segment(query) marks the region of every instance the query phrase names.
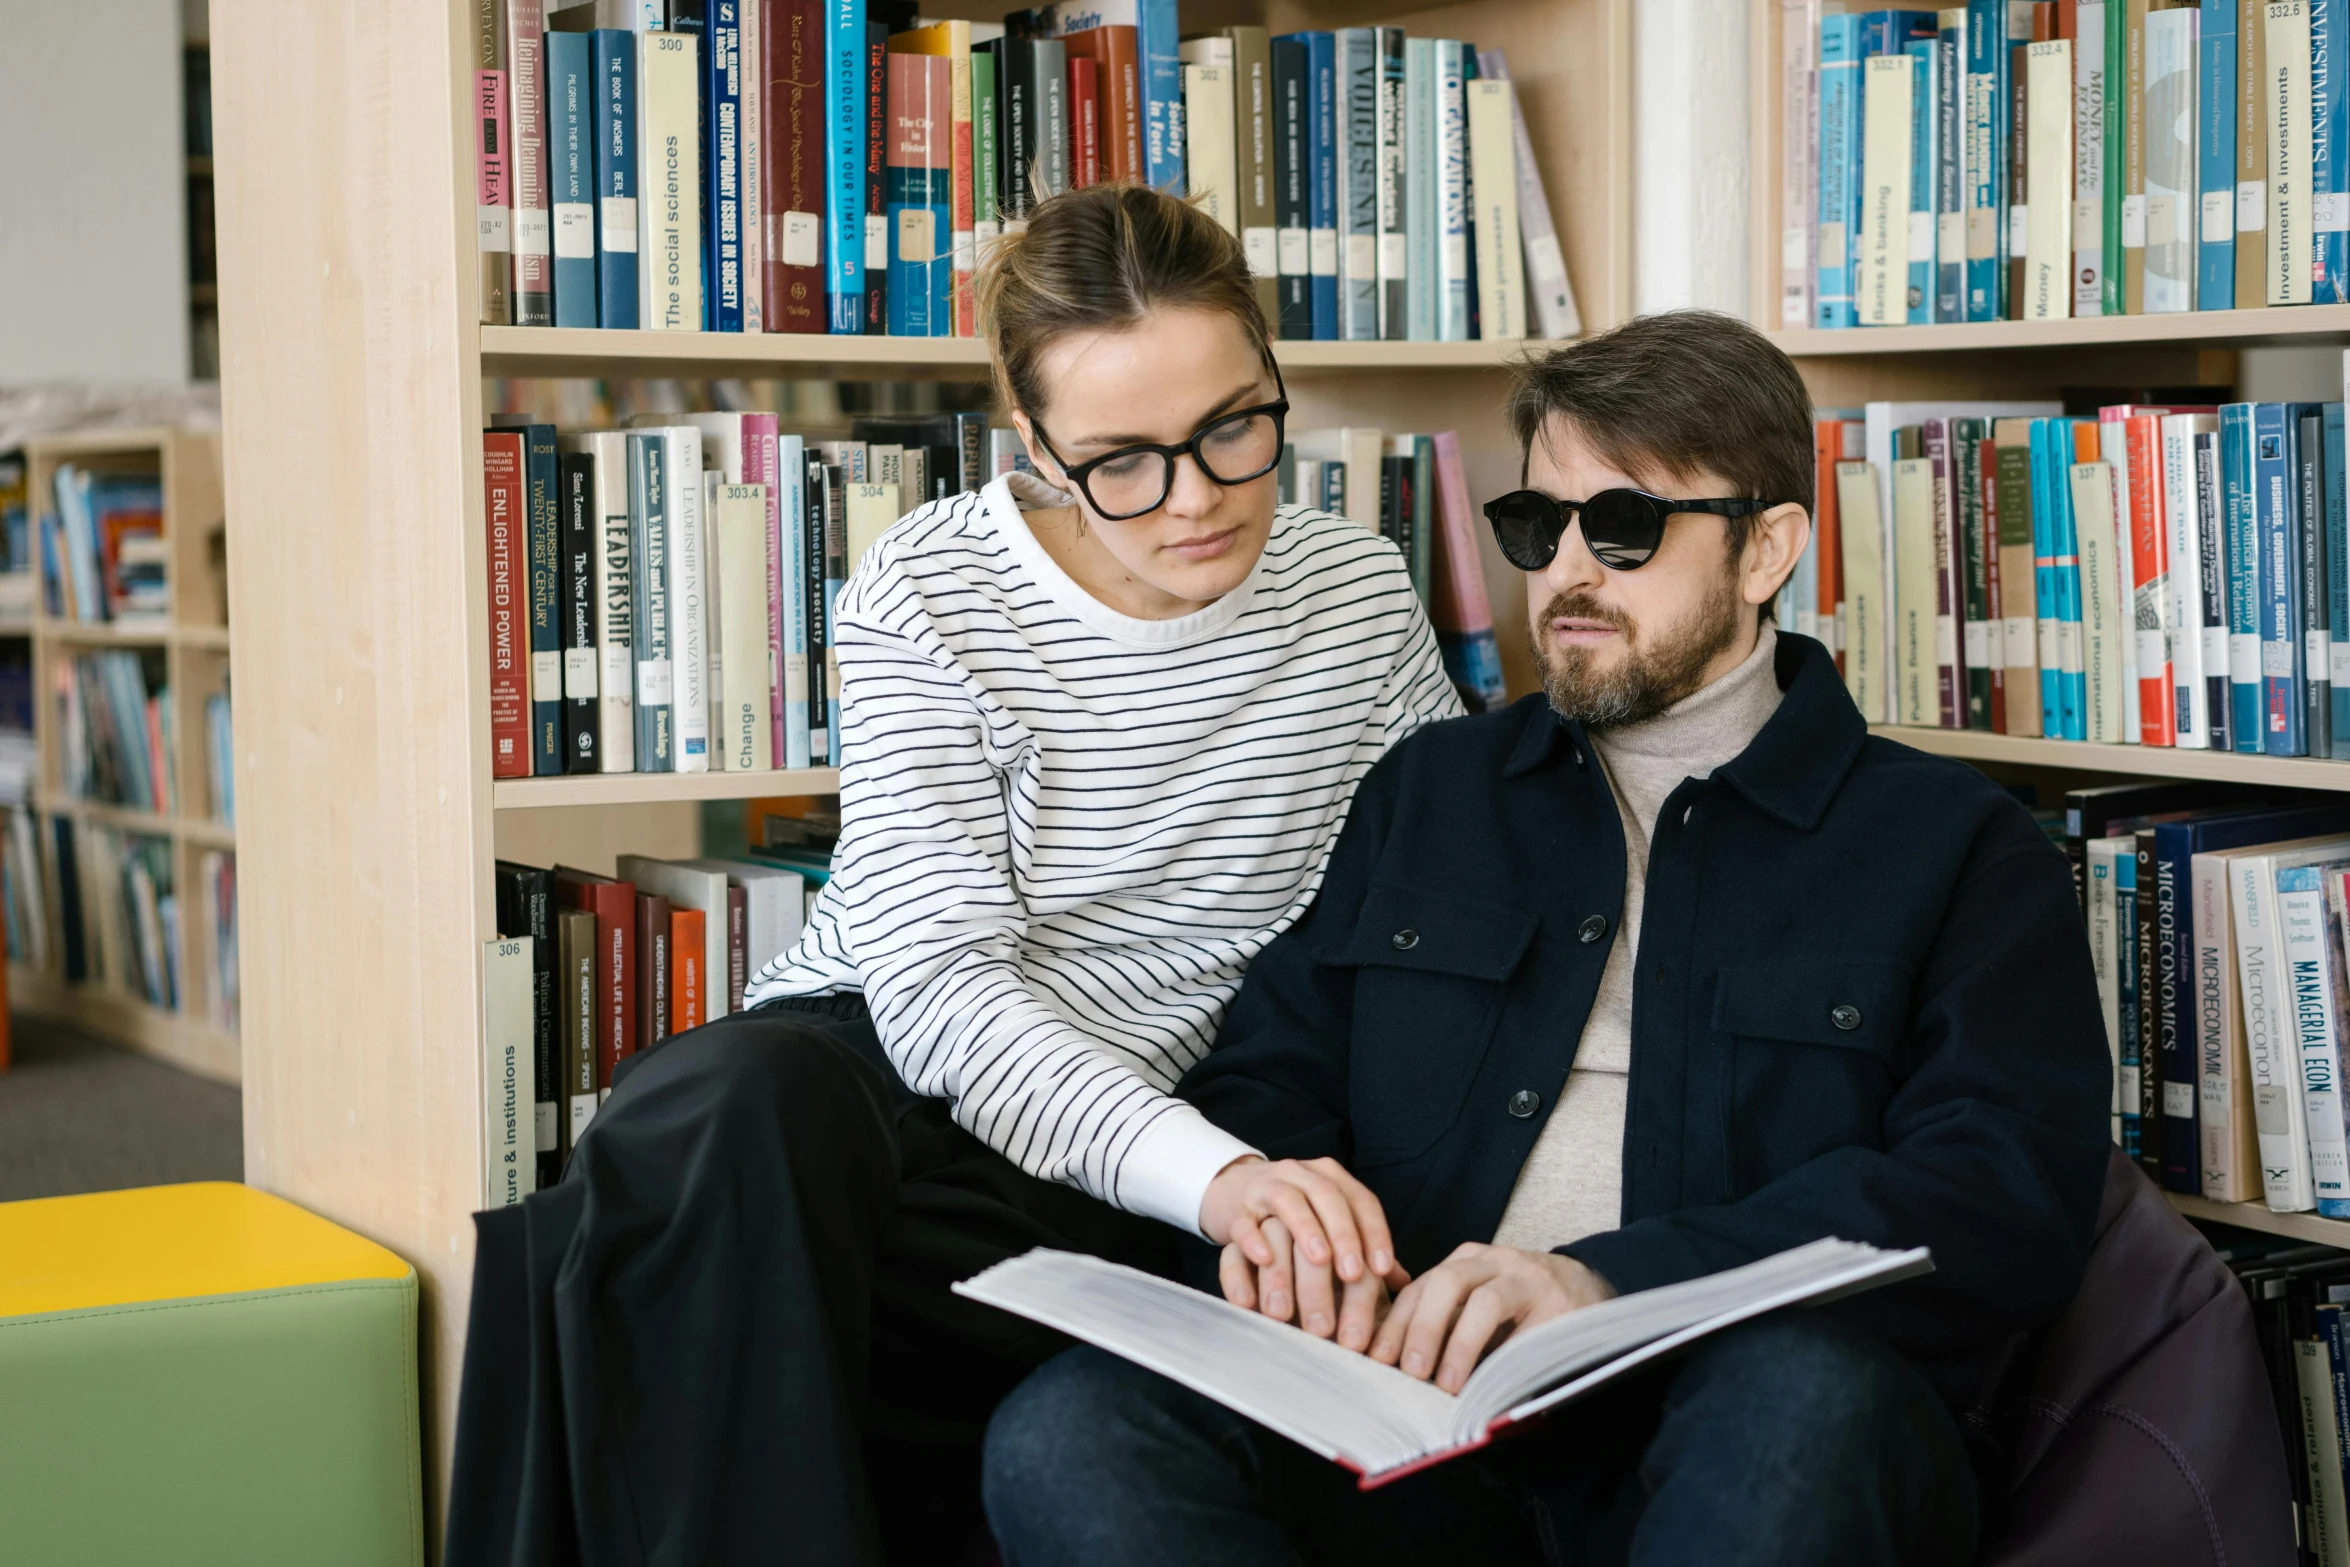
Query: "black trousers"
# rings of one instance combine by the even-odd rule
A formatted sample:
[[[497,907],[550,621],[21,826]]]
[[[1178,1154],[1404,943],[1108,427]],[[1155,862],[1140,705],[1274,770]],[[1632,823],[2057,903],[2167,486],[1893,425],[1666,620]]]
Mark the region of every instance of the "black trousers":
[[[628,1062],[557,1187],[480,1216],[449,1512],[446,1567],[657,1564],[950,1562],[983,1541],[978,1455],[991,1411],[1029,1371],[1067,1346],[1060,1335],[950,1293],[952,1283],[1039,1245],[1085,1251],[1165,1272],[1174,1262],[1175,1232],[1024,1172],[951,1123],[944,1102],[914,1096],[889,1065],[858,997],[769,1005],[680,1035]]]

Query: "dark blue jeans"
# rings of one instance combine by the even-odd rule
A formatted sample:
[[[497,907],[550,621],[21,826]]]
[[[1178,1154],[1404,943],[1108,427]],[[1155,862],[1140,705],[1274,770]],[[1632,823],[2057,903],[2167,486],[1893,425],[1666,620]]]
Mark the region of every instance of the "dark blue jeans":
[[[1210,1400],[1108,1353],[1082,1346],[1042,1366],[997,1410],[986,1441],[984,1499],[1008,1567],[1115,1562],[1131,1567],[1319,1563],[1683,1564],[1963,1564],[1973,1557],[1978,1527],[1976,1482],[1956,1423],[1919,1371],[1875,1341],[1817,1315],[1783,1314],[1714,1335],[1690,1354],[1554,1413],[1545,1425],[1366,1494],[1355,1490],[1354,1476]]]

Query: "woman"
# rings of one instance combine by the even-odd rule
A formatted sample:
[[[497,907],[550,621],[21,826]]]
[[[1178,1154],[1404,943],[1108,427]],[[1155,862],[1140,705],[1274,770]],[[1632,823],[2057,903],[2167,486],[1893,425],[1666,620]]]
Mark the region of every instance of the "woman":
[[[996,251],[982,282],[999,390],[1036,469],[913,512],[874,545],[839,603],[843,839],[804,940],[759,973],[748,1010],[677,1038],[631,1063],[557,1189],[482,1219],[448,1560],[505,1562],[574,1536],[586,1560],[864,1562],[931,1551],[978,1526],[976,1448],[993,1404],[1057,1346],[1054,1336],[950,1293],[954,1281],[1040,1244],[1157,1266],[1180,1233],[1263,1248],[1258,1222],[1274,1219],[1351,1281],[1393,1270],[1378,1205],[1340,1171],[1265,1160],[1168,1092],[1208,1047],[1247,962],[1310,901],[1355,785],[1375,759],[1415,726],[1459,711],[1397,552],[1354,523],[1274,504],[1287,403],[1241,247],[1198,209],[1137,187],[1096,187],[1052,199]]]

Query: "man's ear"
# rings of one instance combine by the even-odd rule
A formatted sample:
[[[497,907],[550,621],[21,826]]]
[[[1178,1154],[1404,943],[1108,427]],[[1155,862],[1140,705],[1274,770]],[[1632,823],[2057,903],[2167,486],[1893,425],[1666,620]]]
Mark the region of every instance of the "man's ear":
[[[1800,505],[1785,502],[1759,515],[1749,533],[1740,567],[1740,595],[1747,604],[1759,606],[1772,601],[1796,566],[1810,538],[1811,524],[1807,511]]]

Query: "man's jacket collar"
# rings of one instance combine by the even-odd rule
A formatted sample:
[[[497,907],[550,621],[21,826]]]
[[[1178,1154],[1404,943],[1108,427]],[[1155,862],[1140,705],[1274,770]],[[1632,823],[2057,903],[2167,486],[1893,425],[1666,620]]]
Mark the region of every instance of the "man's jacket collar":
[[[1759,809],[1803,832],[1815,828],[1858,754],[1868,732],[1827,649],[1813,639],[1781,631],[1778,635],[1773,669],[1784,695],[1779,707],[1747,749],[1716,773]],[[1563,746],[1570,747],[1578,762],[1591,753],[1589,738],[1581,721],[1560,719],[1544,700],[1525,701],[1525,724],[1502,777],[1519,779],[1549,764]]]

